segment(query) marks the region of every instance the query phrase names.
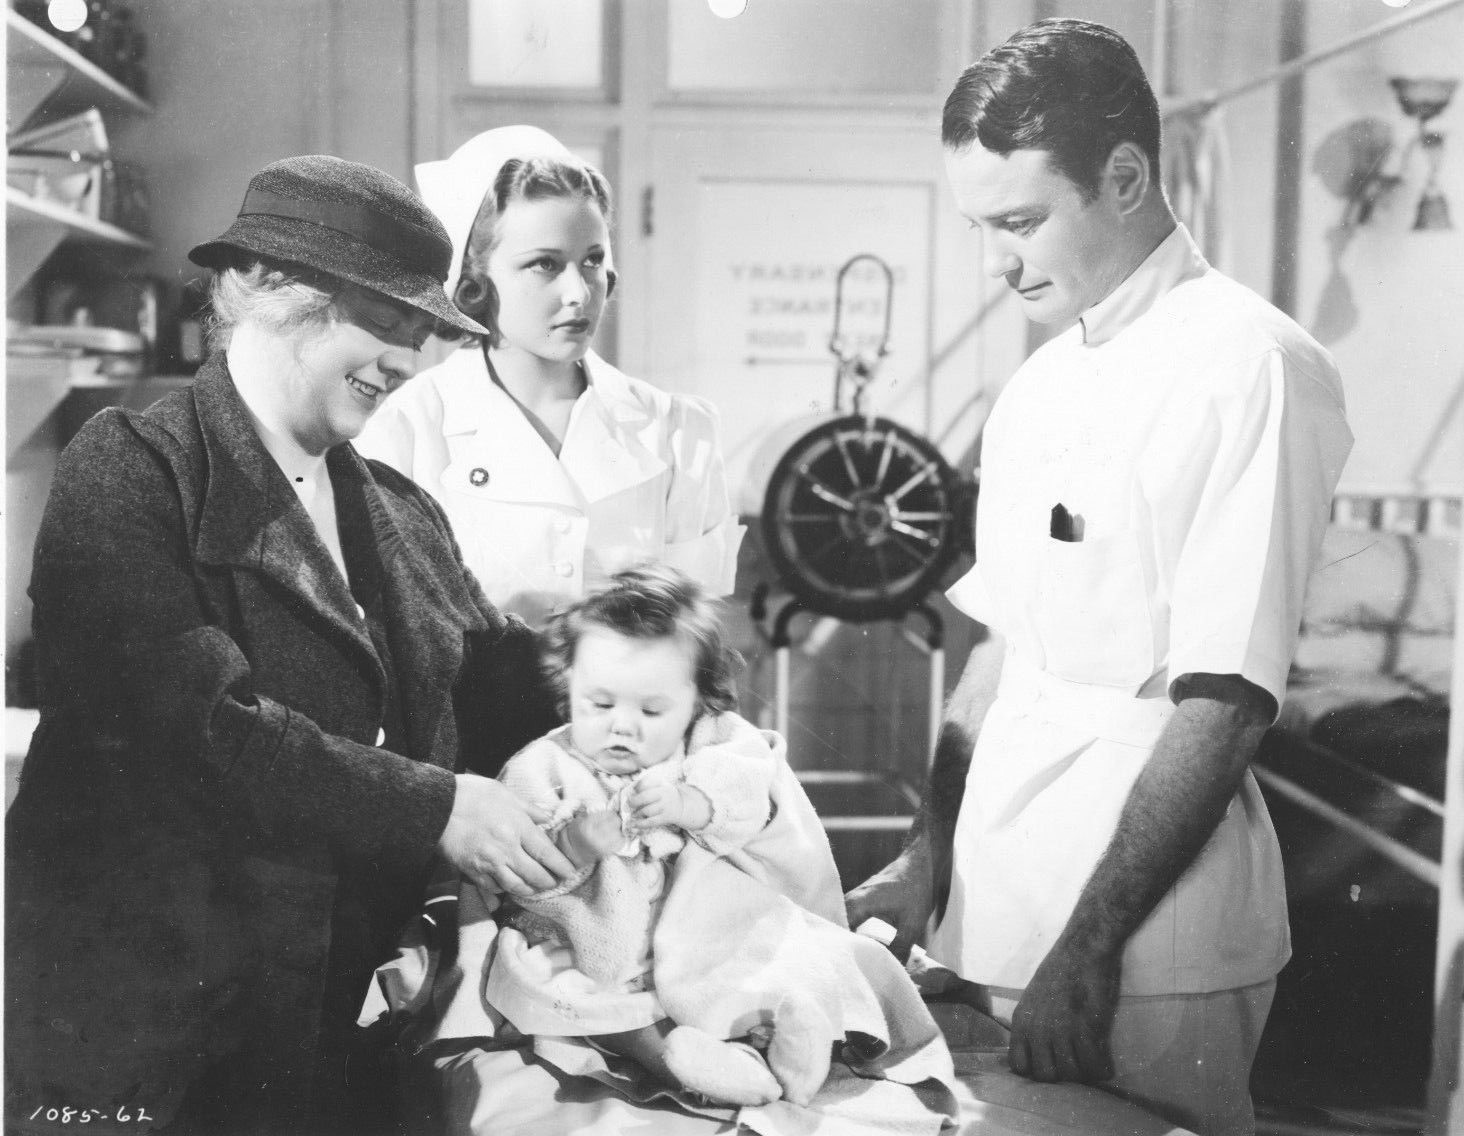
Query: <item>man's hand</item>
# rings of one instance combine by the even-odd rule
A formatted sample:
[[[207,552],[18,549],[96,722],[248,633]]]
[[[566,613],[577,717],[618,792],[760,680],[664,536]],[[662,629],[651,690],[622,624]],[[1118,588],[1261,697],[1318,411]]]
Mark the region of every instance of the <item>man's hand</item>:
[[[596,863],[613,853],[626,842],[618,812],[602,809],[577,815],[569,821],[559,835],[559,846],[580,869]]]
[[[668,826],[694,832],[704,828],[711,821],[711,809],[706,797],[699,791],[680,783],[653,782],[648,783],[643,779],[636,784],[628,800],[636,831]]]
[[[1060,939],[1037,969],[1012,1016],[1008,1063],[1014,1072],[1037,1081],[1101,1082],[1113,1077],[1109,1038],[1118,998],[1122,956],[1101,955],[1068,946]]]
[[[544,810],[525,805],[503,783],[473,774],[458,774],[452,812],[437,845],[445,859],[482,889],[526,896],[572,878],[577,873],[575,867],[537,826],[550,818]]]
[[[1015,1011],[1009,1053],[1012,1070],[1037,1080],[1104,1080],[1113,1076],[1109,1037],[1118,997],[1123,947],[1183,871],[1188,868],[1223,818],[1276,707],[1271,695],[1237,675],[1187,674],[1175,682],[1177,706],[1128,796],[1113,837],[1080,894],[1062,934],[1035,973]]]
[[[889,948],[903,962],[908,958],[911,948],[923,935],[935,905],[934,890],[929,852],[924,840],[917,840],[904,850],[898,858],[874,876],[849,891],[844,898],[850,928],[856,928],[869,918],[877,917],[893,925],[897,933]]]
[[[897,934],[888,947],[904,963],[911,949],[924,934],[936,906],[937,885],[943,893],[948,886],[955,830],[977,734],[996,693],[1005,652],[1003,639],[991,632],[972,652],[946,708],[926,788],[906,846],[895,861],[844,896],[849,924],[854,929],[873,916],[893,925]],[[959,960],[942,960],[957,966]]]

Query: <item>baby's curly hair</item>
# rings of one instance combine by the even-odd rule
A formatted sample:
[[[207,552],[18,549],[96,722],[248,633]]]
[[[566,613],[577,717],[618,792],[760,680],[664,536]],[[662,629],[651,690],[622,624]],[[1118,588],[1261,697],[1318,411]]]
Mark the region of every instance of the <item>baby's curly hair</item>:
[[[734,678],[743,661],[739,653],[726,643],[715,603],[697,582],[679,570],[662,564],[645,564],[617,572],[605,588],[591,594],[551,618],[545,632],[545,662],[558,696],[561,714],[568,715],[568,675],[580,639],[589,626],[602,627],[632,639],[674,638],[689,646],[694,663],[699,715],[733,711],[738,704]]]

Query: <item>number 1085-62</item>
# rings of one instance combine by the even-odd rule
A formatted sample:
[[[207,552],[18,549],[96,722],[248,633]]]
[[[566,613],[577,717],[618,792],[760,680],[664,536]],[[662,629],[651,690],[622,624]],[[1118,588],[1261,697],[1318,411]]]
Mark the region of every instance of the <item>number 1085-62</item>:
[[[144,1122],[154,1119],[147,1114],[145,1108],[139,1108],[132,1110],[125,1106],[117,1108],[113,1114],[96,1109],[79,1109],[67,1106],[49,1107],[43,1105],[37,1108],[28,1119],[33,1121],[39,1119],[49,1122],[65,1124],[86,1124],[96,1121],[100,1122],[114,1120],[120,1123]]]

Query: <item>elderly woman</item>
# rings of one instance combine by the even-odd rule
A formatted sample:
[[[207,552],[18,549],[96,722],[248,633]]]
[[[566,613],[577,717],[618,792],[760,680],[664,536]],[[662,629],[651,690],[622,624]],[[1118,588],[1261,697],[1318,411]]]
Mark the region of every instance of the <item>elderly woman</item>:
[[[616,281],[610,238],[611,194],[605,178],[540,129],[514,125],[479,134],[447,159],[416,168],[424,199],[443,221],[454,243],[448,290],[461,310],[489,331],[431,370],[376,418],[361,440],[361,449],[415,479],[442,503],[463,546],[465,558],[493,602],[534,622],[606,583],[613,573],[642,561],[666,562],[686,572],[715,596],[731,592],[742,529],[729,507],[715,413],[702,399],[667,393],[618,371],[589,349]]]
[[[357,1011],[374,967],[390,955],[436,854],[483,885],[524,894],[569,877],[573,868],[534,825],[539,817],[489,777],[507,756],[555,722],[530,630],[487,603],[461,559],[444,514],[427,494],[389,468],[362,460],[349,444],[388,396],[414,376],[426,337],[482,332],[445,299],[451,245],[440,223],[404,185],[369,167],[318,155],[275,162],[254,177],[234,225],[189,255],[212,270],[217,348],[192,386],[140,414],[110,410],[89,421],[62,456],[38,540],[32,586],[42,715],[7,825],[6,1126],[56,1116],[103,1130],[361,1132],[349,1078]]]

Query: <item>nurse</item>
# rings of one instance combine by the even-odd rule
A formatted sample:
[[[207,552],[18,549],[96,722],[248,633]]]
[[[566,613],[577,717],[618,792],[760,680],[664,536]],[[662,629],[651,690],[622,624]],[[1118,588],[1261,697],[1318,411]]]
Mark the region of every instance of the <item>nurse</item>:
[[[424,200],[442,220],[454,244],[448,290],[459,310],[489,329],[387,402],[357,443],[362,452],[388,463],[426,488],[446,509],[468,564],[494,604],[535,624],[635,562],[659,560],[686,571],[715,596],[731,592],[742,529],[729,507],[715,412],[704,400],[662,392],[613,368],[590,349],[616,280],[610,241],[611,195],[606,179],[544,131],[528,126],[510,126],[479,134],[445,160],[420,165],[416,171]]]

